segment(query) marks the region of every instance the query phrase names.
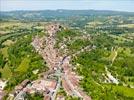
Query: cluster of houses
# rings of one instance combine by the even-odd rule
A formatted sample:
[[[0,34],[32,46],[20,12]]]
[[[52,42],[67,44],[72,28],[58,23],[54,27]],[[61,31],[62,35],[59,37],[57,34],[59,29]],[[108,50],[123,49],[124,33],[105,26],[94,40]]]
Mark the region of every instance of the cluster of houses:
[[[56,49],[54,48],[55,46],[56,41],[55,40],[55,33],[56,33],[61,30],[61,28],[60,24],[56,24],[56,23],[54,24],[46,25],[45,29],[46,29],[48,34],[44,37],[40,38],[39,37],[35,37],[32,43],[33,47],[35,48],[37,52],[39,52],[45,60],[50,69],[55,68],[53,67],[57,66],[58,62],[60,61],[60,57],[59,57]]]
[[[85,100],[91,100],[91,98],[84,93],[79,87],[79,81],[82,77],[79,76],[71,70],[70,65],[69,63],[70,59],[69,57],[65,57],[64,62],[62,60],[62,73],[63,73],[61,78],[62,82],[62,86],[68,95],[76,96],[84,99]],[[60,30],[61,26],[58,24],[51,24],[46,27],[46,29],[48,34],[46,38],[45,39],[45,45],[46,43],[44,50],[42,50],[42,55],[47,63],[50,67],[52,69],[57,70],[57,65],[58,65],[57,63],[61,61],[62,57],[60,58],[58,55],[58,53],[54,47],[55,43],[55,37],[56,33]],[[37,39],[36,42],[38,42]],[[62,98],[64,98],[63,96]],[[59,97],[60,99],[60,96]]]
[[[91,100],[91,97],[89,96],[84,92],[83,92],[81,88],[79,88],[79,81],[83,78],[79,76],[74,72],[72,71],[71,66],[69,63],[70,57],[68,57],[64,60],[64,64],[63,62],[62,66],[64,74],[62,76],[62,85],[67,94],[73,96],[79,97],[83,99],[84,100]]]
[[[49,73],[44,73],[44,77],[43,79],[39,79],[32,82],[27,81],[29,80],[24,80],[20,85],[16,86],[15,90],[9,95],[12,96],[16,98],[16,97],[20,99],[20,98],[24,99],[22,97],[24,96],[16,96],[18,95],[23,92],[20,92],[22,91],[24,92],[22,93],[27,93],[31,94],[37,92],[38,92],[44,95],[44,100],[51,100],[54,92],[55,92],[56,87],[58,82],[55,80],[49,78],[49,74],[53,74],[54,72],[53,68],[54,69],[55,69],[59,61],[59,57],[57,56],[57,52],[55,48],[54,50],[55,41],[54,34],[59,30],[60,26],[59,24],[52,24],[47,27],[46,28],[49,35],[48,35],[44,38],[45,37],[39,38],[38,36],[34,38],[33,42],[32,43],[33,46],[40,55],[42,55],[42,56],[45,60],[50,68],[51,69],[47,72]],[[60,96],[59,97],[60,99]]]
[[[56,33],[62,29],[62,26],[58,23],[52,23],[48,25],[46,25],[45,29],[50,36],[54,36]]]
[[[78,76],[77,74],[73,72],[70,66],[71,66],[69,62],[70,61],[70,57],[63,57],[65,58],[60,57],[57,51],[54,47],[56,41],[55,38],[55,33],[56,33],[60,30],[61,26],[58,24],[51,24],[46,27],[48,34],[45,38],[43,38],[35,37],[35,38],[32,43],[32,44],[36,50],[40,54],[41,54],[50,68],[51,69],[47,72],[52,72],[50,73],[44,74],[45,77],[31,82],[28,80],[27,79],[22,82],[22,83],[15,87],[15,89],[11,94],[10,92],[10,96],[17,98],[17,99],[14,100],[20,99],[23,100],[26,93],[32,94],[37,92],[43,94],[44,96],[44,100],[54,100],[56,96],[56,100],[65,100],[65,97],[61,95],[57,94],[57,90],[62,86],[68,95],[75,96],[82,98],[84,100],[91,100],[91,98],[84,93],[79,87],[79,82],[82,77]],[[50,79],[51,75],[58,74],[58,70],[61,73],[63,74],[61,76],[60,74],[57,76],[58,80],[51,78]],[[42,43],[46,42],[45,43],[45,44]],[[62,81],[59,81],[60,80]]]
[[[9,95],[10,100],[22,100],[24,99],[26,94],[28,93],[29,94],[40,93],[44,95],[44,100],[51,100],[52,93],[55,91],[57,85],[57,81],[56,80],[44,79],[39,79],[31,82],[31,81],[27,79],[23,81],[21,81],[23,82],[15,87],[15,91],[14,89]],[[21,94],[22,92],[23,94],[23,95]],[[20,95],[22,96],[19,96]]]

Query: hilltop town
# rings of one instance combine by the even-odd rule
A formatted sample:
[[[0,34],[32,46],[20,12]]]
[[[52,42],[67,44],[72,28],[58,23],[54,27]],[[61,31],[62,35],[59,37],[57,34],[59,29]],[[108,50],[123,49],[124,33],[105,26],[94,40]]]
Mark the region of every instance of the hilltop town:
[[[44,100],[63,100],[66,98],[62,95],[57,95],[59,90],[60,90],[62,87],[67,94],[67,95],[74,96],[80,98],[84,100],[91,100],[91,96],[90,98],[79,86],[79,82],[82,78],[82,77],[78,75],[72,70],[72,66],[70,63],[71,56],[67,55],[58,55],[60,54],[58,50],[54,47],[56,42],[56,33],[64,29],[60,24],[54,23],[50,23],[52,24],[48,24],[45,28],[45,32],[48,33],[42,37],[38,37],[38,35],[34,37],[32,43],[31,43],[34,48],[35,48],[36,52],[40,54],[46,62],[46,63],[49,68],[49,70],[48,71],[43,73],[43,77],[33,81],[26,79],[20,84],[16,86],[14,90],[10,93],[8,99],[20,100],[24,100],[25,96],[28,92],[28,94],[37,93],[35,92],[43,94],[44,98]]]
[[[79,80],[83,77],[78,76],[75,72],[73,72],[71,68],[71,64],[69,63],[70,59],[70,56],[60,56],[58,50],[55,48],[54,47],[56,40],[56,34],[57,32],[62,30],[62,26],[59,24],[55,24],[52,23],[46,27],[47,35],[47,37],[41,38],[36,37],[33,41],[32,44],[37,51],[42,55],[48,65],[50,69],[49,68],[49,73],[48,73],[43,76],[48,78],[46,79],[51,79],[51,77],[57,77],[56,85],[55,83],[52,84],[55,84],[55,88],[53,88],[53,95],[49,95],[52,100],[55,100],[56,98],[57,91],[62,87],[64,88],[65,92],[69,95],[79,97],[83,99],[84,100],[90,100],[91,98],[84,93],[79,87]],[[44,43],[45,45],[44,49],[43,47],[42,49]],[[62,99],[58,99],[56,100],[60,100]],[[51,92],[50,94],[52,94]]]
[[[65,10],[57,10],[55,11],[32,11],[8,12],[0,13],[4,16],[0,16],[0,83],[0,100],[92,100],[134,100],[134,70],[133,72],[134,64],[134,20],[133,13],[125,12],[96,11],[89,10],[85,11]],[[45,15],[46,12],[49,15]],[[63,14],[64,16],[60,15]]]

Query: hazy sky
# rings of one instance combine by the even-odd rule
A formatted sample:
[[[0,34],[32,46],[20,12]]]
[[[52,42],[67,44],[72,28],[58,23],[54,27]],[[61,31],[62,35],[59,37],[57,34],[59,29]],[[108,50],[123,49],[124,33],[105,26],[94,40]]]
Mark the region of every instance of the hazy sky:
[[[112,10],[123,11],[127,11],[134,12],[134,0],[0,0],[0,10],[3,11],[20,10],[40,10],[53,9],[51,10],[60,9],[73,9],[77,10],[78,8],[78,10],[83,9],[87,9],[104,10]]]

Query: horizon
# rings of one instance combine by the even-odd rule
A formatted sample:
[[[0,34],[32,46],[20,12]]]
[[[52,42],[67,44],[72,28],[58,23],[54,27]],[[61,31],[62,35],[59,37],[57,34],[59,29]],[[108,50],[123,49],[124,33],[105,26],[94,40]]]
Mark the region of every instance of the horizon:
[[[78,10],[74,9],[54,9],[56,10],[50,9],[46,9],[44,10],[16,10],[4,11],[0,11],[1,12],[17,12],[21,11],[24,12],[22,11],[27,12],[34,12],[38,11],[36,12],[41,11],[55,11],[62,10],[75,11],[103,11],[116,12],[123,12],[130,13],[134,13],[133,11],[126,11],[112,10],[102,10],[88,9],[82,9]]]
[[[115,11],[130,12],[134,12],[134,6],[133,8],[134,1],[132,0],[102,0],[96,1],[98,0],[56,0],[58,1],[50,0],[44,0],[46,1],[40,0],[26,0],[28,1],[22,0],[0,0],[0,11],[35,11],[52,10],[98,10]],[[30,4],[32,5],[29,5]],[[120,5],[117,5],[118,4]]]

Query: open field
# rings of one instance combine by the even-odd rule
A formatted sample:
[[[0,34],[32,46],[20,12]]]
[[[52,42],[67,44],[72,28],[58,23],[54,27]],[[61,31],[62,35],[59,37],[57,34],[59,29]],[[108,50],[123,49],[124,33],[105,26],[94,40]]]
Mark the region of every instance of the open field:
[[[114,62],[115,58],[116,60],[117,54],[118,54],[116,50],[112,50],[114,51],[111,51],[111,53],[109,57],[107,58],[111,61]]]
[[[134,89],[132,88],[130,88],[122,86],[108,85],[102,85],[105,87],[106,86],[108,88],[112,88],[112,90],[120,93],[128,97],[134,97]]]
[[[123,25],[118,25],[118,27],[125,27],[130,28],[134,28],[134,24],[125,24]]]
[[[17,71],[23,73],[27,72],[27,70],[29,67],[29,65],[30,59],[26,57],[26,58],[23,59],[21,63],[15,71]]]
[[[12,46],[10,45],[14,44],[14,41],[10,40],[7,40],[3,42],[2,45],[8,46]]]
[[[0,50],[2,53],[4,57],[4,58],[8,58],[8,50],[7,52],[8,48],[9,47],[5,47],[1,49]]]
[[[5,79],[10,79],[12,77],[12,73],[8,65],[6,64],[3,69],[0,69],[0,71],[2,74],[2,78]]]

